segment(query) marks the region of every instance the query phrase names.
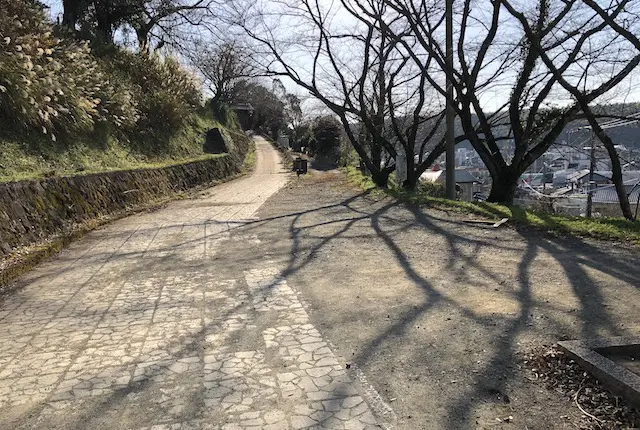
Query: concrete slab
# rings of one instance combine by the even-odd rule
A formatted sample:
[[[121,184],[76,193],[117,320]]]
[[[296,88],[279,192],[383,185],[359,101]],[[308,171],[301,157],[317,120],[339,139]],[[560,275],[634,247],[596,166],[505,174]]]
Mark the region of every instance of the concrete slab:
[[[640,337],[615,337],[606,339],[593,339],[581,341],[567,341],[559,342],[558,346],[605,385],[610,391],[625,398],[633,406],[640,409],[640,375],[634,372],[613,357],[630,354],[635,357],[640,351]]]

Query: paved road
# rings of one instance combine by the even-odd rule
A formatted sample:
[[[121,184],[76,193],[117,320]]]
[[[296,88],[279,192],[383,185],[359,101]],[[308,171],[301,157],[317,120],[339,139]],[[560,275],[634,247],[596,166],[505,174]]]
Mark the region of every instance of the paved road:
[[[251,176],[209,189],[197,198],[175,202],[158,211],[129,217],[92,233],[22,278],[23,288],[0,304],[0,428],[53,428],[176,429],[199,428],[224,429],[290,429],[307,428],[360,429],[381,428],[366,401],[363,386],[350,378],[318,331],[311,323],[298,294],[270,261],[243,259],[241,252],[260,243],[260,237],[235,233],[235,227],[248,223],[257,209],[286,183],[289,176],[282,171],[279,156],[264,140],[257,140],[257,171]]]

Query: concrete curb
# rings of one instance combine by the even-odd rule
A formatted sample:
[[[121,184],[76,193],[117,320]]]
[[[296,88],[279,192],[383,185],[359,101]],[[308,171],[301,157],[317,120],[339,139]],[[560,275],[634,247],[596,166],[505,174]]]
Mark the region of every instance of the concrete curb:
[[[583,367],[591,373],[599,380],[612,392],[625,398],[633,407],[640,409],[640,376],[618,364],[598,352],[598,350],[605,352],[625,352],[625,350],[640,350],[640,337],[615,337],[607,339],[594,339],[582,341],[566,341],[558,342],[559,348],[565,352]]]

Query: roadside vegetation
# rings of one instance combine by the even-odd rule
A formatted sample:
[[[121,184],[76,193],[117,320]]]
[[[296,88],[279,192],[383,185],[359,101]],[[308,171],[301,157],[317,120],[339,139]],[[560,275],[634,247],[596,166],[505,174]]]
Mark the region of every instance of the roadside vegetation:
[[[38,177],[81,174],[114,170],[165,166],[181,162],[215,156],[204,152],[205,132],[215,126],[226,127],[235,132],[239,130],[235,116],[230,112],[215,121],[210,102],[204,105],[200,83],[194,74],[186,69],[173,57],[147,51],[134,52],[118,45],[112,40],[97,39],[92,32],[73,31],[63,25],[53,25],[40,3],[29,0],[0,0],[0,76],[0,182],[16,181]]]
[[[5,182],[52,176],[64,176],[127,169],[164,167],[189,160],[205,159],[220,156],[220,154],[204,154],[202,145],[204,132],[217,124],[212,119],[201,116],[194,115],[188,122],[167,139],[162,152],[137,147],[136,143],[110,135],[104,142],[99,142],[95,136],[86,135],[58,145],[52,145],[50,141],[33,135],[9,137],[3,136],[0,140],[0,182]]]
[[[553,3],[543,0],[531,2],[496,1],[477,6],[472,2],[462,2],[454,8],[451,28],[453,53],[447,54],[443,33],[447,24],[445,2],[407,2],[395,0],[343,1],[333,7],[322,8],[313,1],[267,3],[241,0],[234,2],[235,20],[258,47],[265,74],[285,76],[315,98],[342,124],[349,141],[376,184],[385,187],[399,162],[404,165],[401,187],[411,191],[418,186],[420,176],[444,153],[445,106],[450,105],[455,115],[453,141],[470,144],[491,181],[487,201],[512,205],[521,176],[554,147],[572,140],[578,150],[585,145],[567,134],[589,129],[595,144],[605,150],[610,165],[611,177],[624,218],[634,219],[624,182],[624,162],[613,140],[614,126],[635,124],[640,117],[633,103],[615,104],[617,100],[630,100],[638,90],[636,76],[640,59],[638,5],[628,1],[602,4],[590,0]],[[301,68],[299,57],[305,54],[309,61]],[[333,19],[338,12],[349,19]],[[280,16],[291,18],[281,23]]]
[[[251,141],[249,145],[249,149],[245,157],[244,162],[242,168],[242,173],[248,173],[254,170],[255,166],[257,162],[257,155],[255,149],[255,142]]]
[[[553,234],[565,234],[606,240],[627,242],[640,245],[640,225],[635,222],[620,218],[596,218],[572,217],[552,214],[527,209],[517,206],[508,206],[485,202],[470,202],[451,200],[442,197],[444,191],[437,186],[429,184],[419,184],[415,190],[409,191],[398,186],[392,177],[387,188],[378,187],[369,176],[363,175],[356,166],[346,166],[344,170],[350,183],[356,186],[378,198],[387,195],[409,204],[456,212],[497,221],[503,218],[509,218],[509,222],[519,226],[541,229]]]

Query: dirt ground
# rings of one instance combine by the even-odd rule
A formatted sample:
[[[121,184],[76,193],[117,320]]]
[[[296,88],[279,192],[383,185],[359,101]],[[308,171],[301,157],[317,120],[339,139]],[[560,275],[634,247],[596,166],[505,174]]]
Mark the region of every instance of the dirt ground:
[[[345,362],[362,370],[370,382],[397,413],[399,429],[517,428],[522,429],[575,428],[586,420],[571,399],[531,380],[531,372],[522,366],[522,356],[536,346],[552,344],[560,340],[636,334],[640,333],[640,289],[639,251],[620,244],[551,236],[539,231],[521,231],[507,225],[495,230],[463,223],[464,215],[405,206],[387,197],[377,201],[348,185],[341,173],[312,171],[308,176],[293,180],[259,210],[260,220],[241,228],[238,234],[256,234],[261,242],[246,254],[258,254],[282,267],[284,277],[302,293],[313,322]]]

